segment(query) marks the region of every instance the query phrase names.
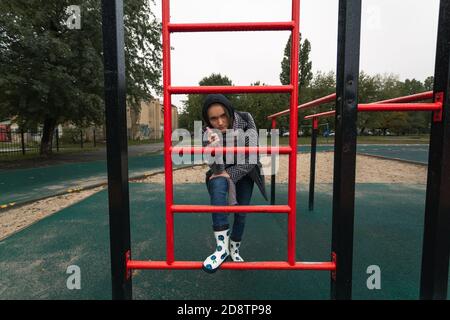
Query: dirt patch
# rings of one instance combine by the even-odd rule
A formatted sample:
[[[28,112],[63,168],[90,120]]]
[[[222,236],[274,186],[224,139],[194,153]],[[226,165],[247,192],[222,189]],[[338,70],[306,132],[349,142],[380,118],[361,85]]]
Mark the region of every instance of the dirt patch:
[[[427,170],[426,166],[404,163],[398,161],[386,160],[358,154],[356,166],[356,183],[394,183],[417,184],[425,184],[426,180]],[[333,183],[333,178],[334,152],[322,152],[317,154],[316,161],[316,183]],[[192,183],[204,183],[205,175],[208,167],[205,165],[177,171],[173,174],[175,184]],[[297,155],[297,183],[309,183],[310,167],[310,154],[303,153]],[[281,155],[279,158],[279,165],[277,173],[276,181],[280,183],[288,183],[288,155]],[[143,183],[159,183],[163,184],[165,180],[164,174],[158,174],[135,181]],[[270,157],[266,160],[262,160],[264,167],[267,168],[267,172],[270,173]],[[266,182],[270,183],[270,175],[266,175]]]
[[[74,204],[105,188],[99,187],[97,188],[45,199],[23,206],[0,211],[0,240],[44,218],[57,212],[62,209]],[[383,183],[426,184],[427,167],[418,165],[387,160],[361,155],[357,155],[356,178],[356,183]],[[316,163],[316,184],[333,182],[333,170],[334,154],[330,152],[322,152],[317,154]],[[204,183],[205,173],[208,168],[205,164],[190,168],[173,170],[174,184],[199,183]],[[297,156],[297,167],[298,183],[309,183],[310,161],[310,154],[302,153]],[[279,183],[288,183],[288,156],[282,155],[279,159],[279,167],[276,180]],[[133,182],[146,183],[155,183],[164,184],[165,178],[163,173],[148,172],[145,178],[132,180]],[[270,157],[267,162],[263,160],[264,166],[270,174]],[[271,182],[268,174],[266,178],[267,186]]]

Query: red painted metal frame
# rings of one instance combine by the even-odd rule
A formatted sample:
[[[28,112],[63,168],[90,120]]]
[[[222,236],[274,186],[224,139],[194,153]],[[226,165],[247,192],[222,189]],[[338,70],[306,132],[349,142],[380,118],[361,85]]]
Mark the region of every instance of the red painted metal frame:
[[[293,21],[289,21],[287,22],[266,22],[244,23],[204,23],[182,24],[169,24],[168,26],[170,33],[179,32],[208,32],[231,31],[268,31],[293,30],[295,25]]]
[[[434,99],[435,103],[439,103],[441,104],[441,108],[437,111],[434,112],[433,119],[434,122],[442,122],[443,109],[444,97],[444,92],[437,92]]]
[[[289,140],[292,151],[289,155],[289,165],[288,196],[288,205],[292,209],[288,216],[288,263],[292,266],[294,266],[296,262],[296,200],[297,196],[296,191],[297,180],[296,182],[297,172],[297,143],[298,139],[297,135],[298,121],[298,114],[297,110],[298,100],[298,90],[299,46],[300,39],[299,38],[300,31],[299,27],[300,13],[300,0],[292,0],[292,20],[295,25],[292,31],[290,77],[290,83],[293,87],[290,97],[290,107],[291,111],[290,124],[290,131]]]
[[[318,129],[318,122],[319,122],[317,117],[313,119],[313,123],[312,128],[314,129]]]
[[[425,92],[411,95],[394,98],[381,101],[377,102],[378,103],[403,103],[414,102],[424,100],[432,99],[433,97],[433,91],[429,91]]]
[[[285,205],[263,206],[265,205],[257,206],[258,205],[250,206],[221,206],[199,205],[172,205],[171,208],[172,212],[185,213],[194,213],[192,212],[201,213],[222,212],[226,212],[249,213],[253,214],[256,213],[291,213],[292,211],[290,207]]]
[[[286,154],[290,154],[292,150],[291,146],[287,147],[274,147],[267,146],[263,147],[170,147],[172,154],[184,154],[182,153],[190,154],[209,154],[213,155],[217,152],[222,152],[223,154],[230,153],[238,154],[246,153],[244,154],[255,153],[271,154],[273,153]]]
[[[358,112],[395,112],[418,111],[429,111],[437,113],[442,112],[442,102],[437,99],[432,103],[408,103],[410,102],[424,100],[433,98],[433,94],[432,90],[427,92],[421,93],[408,96],[400,97],[381,101],[368,104],[358,104]],[[327,117],[335,115],[335,109],[330,111],[309,115],[304,117],[305,120],[312,119]]]
[[[135,269],[202,269],[202,262],[174,260],[174,213],[244,212],[249,213],[281,213],[288,214],[288,254],[287,261],[228,263],[221,264],[221,269],[274,270],[324,270],[333,271],[337,269],[335,261],[325,262],[296,262],[296,205],[297,135],[294,131],[298,124],[297,106],[298,98],[298,71],[300,0],[292,0],[292,21],[286,22],[240,23],[190,24],[170,24],[170,0],[163,0],[162,20],[163,48],[164,123],[164,152],[165,174],[166,208],[166,261],[144,261],[132,260],[130,251],[126,255],[126,265],[128,271]],[[291,60],[290,85],[282,86],[229,86],[175,87],[171,86],[170,41],[170,33],[175,32],[241,31],[262,31],[265,30],[288,30],[292,32]],[[180,147],[173,147],[171,139],[172,128],[171,105],[171,94],[206,94],[209,93],[291,93],[289,113],[293,114],[290,119],[290,126],[291,130],[289,147],[230,147],[226,148]],[[288,205],[256,206],[219,206],[197,205],[175,205],[173,201],[173,174],[172,153],[184,153],[193,154],[207,152],[213,152],[217,151],[238,153],[260,152],[269,154],[275,151],[282,154],[289,154],[289,168]],[[276,127],[275,118],[271,126]]]
[[[242,270],[315,270],[332,271],[336,270],[336,264],[333,262],[297,262],[293,264],[281,261],[270,261],[266,262],[243,262],[239,263],[227,262],[223,263],[220,267],[221,269]],[[169,264],[164,261],[145,261],[131,260],[127,262],[128,269],[202,269],[202,262],[188,261],[177,261]]]
[[[385,104],[376,103],[372,104],[358,104],[358,112],[386,112],[386,111],[390,112],[423,111],[439,111],[442,107],[442,103],[387,103]]]
[[[293,86],[289,85],[284,86],[210,86],[188,87],[175,87],[169,86],[167,90],[170,94],[197,94],[220,93],[230,93],[228,94],[237,93],[289,93],[293,91]]]
[[[170,33],[169,29],[170,15],[170,0],[166,0],[162,2],[162,23],[163,45],[163,66],[164,110],[164,152],[165,174],[166,212],[166,263],[170,265],[174,262],[174,219],[173,212],[171,207],[173,203],[173,172],[172,159],[170,149],[172,145],[171,137],[172,129],[172,114],[171,94],[168,89],[171,84],[171,73],[170,50]]]
[[[298,106],[297,109],[305,109],[315,107],[326,103],[333,102],[336,98],[336,93],[334,93],[327,96],[308,102]],[[289,109],[268,116],[268,119],[275,119],[280,116],[287,114],[288,114],[292,111]]]
[[[304,117],[305,120],[314,119],[312,120],[316,119],[330,116],[334,116],[335,114],[335,110],[331,110],[331,111],[309,115]]]

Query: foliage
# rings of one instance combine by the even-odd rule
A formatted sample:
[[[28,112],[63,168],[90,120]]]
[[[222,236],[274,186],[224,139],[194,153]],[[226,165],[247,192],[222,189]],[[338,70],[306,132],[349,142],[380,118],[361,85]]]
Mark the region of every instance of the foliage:
[[[100,1],[96,0],[1,0],[0,5],[0,38],[0,118],[13,118],[23,129],[38,124],[43,126],[41,154],[51,153],[50,143],[54,129],[58,124],[70,122],[80,127],[96,124],[102,124],[104,120],[103,52]],[[150,9],[150,2],[146,0],[130,0],[125,2],[124,8],[127,99],[132,108],[139,109],[139,101],[152,97],[152,91],[159,93],[161,61],[160,25],[156,20]],[[81,10],[81,29],[69,29],[66,24],[71,16],[66,10],[71,5],[78,5]]]

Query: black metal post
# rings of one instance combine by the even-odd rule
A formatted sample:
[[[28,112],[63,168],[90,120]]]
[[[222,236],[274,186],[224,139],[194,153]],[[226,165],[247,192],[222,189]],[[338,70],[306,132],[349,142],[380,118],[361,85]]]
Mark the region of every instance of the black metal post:
[[[313,118],[312,134],[311,139],[310,162],[310,173],[309,196],[309,211],[315,210],[314,209],[314,198],[315,180],[316,158],[316,147],[317,143],[318,125],[318,118]]]
[[[23,128],[19,129],[21,130],[21,142],[22,154],[25,155],[25,145],[24,132]]]
[[[126,97],[125,74],[123,7],[123,0],[102,0],[103,47],[104,57],[105,96],[106,114],[107,154],[109,209],[110,241],[112,288],[112,299],[132,299],[132,288],[131,275],[127,273],[126,264],[126,257],[130,250],[130,227],[127,147],[126,114]]]
[[[57,127],[56,129],[56,144],[57,152],[59,152],[59,131]]]
[[[271,205],[275,205],[275,190],[276,178],[275,174],[272,174],[271,177],[271,199],[270,201]],[[272,172],[276,171],[275,170],[275,164],[276,159],[275,155],[271,155],[272,161]]]
[[[84,131],[80,130],[80,147],[83,148],[83,132]]]
[[[275,205],[275,197],[276,177],[275,173],[276,165],[276,156],[273,152],[271,155],[271,198],[270,203],[271,205]],[[274,140],[279,138],[275,137],[274,137],[276,130],[276,120],[274,117],[272,120],[271,141],[271,146],[274,147],[276,146]]]
[[[94,127],[93,129],[93,143],[94,149],[96,146],[96,132]]]
[[[332,254],[335,258],[337,265],[337,269],[331,276],[331,299],[352,299],[352,274],[353,252],[355,177],[357,130],[356,129],[358,94],[359,60],[360,54],[361,8],[361,0],[340,0],[339,5],[337,73],[337,83],[335,146],[333,192],[332,244]]]
[[[440,7],[435,69],[434,87],[435,101],[441,100],[443,104],[443,110],[442,115],[437,114],[433,115],[431,128],[429,154],[424,229],[420,293],[420,299],[447,299],[447,292],[450,246],[450,114],[450,98],[449,94],[450,74],[450,2],[446,0],[441,0]]]

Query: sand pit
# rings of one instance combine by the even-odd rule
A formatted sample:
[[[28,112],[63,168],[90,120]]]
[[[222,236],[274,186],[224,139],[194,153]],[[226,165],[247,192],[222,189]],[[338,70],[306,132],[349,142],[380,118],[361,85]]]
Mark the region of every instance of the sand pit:
[[[387,160],[363,155],[357,155],[356,183],[394,183],[417,184],[426,184],[427,167],[398,161]],[[333,179],[333,165],[334,153],[330,152],[317,153],[316,162],[316,183],[332,183]],[[195,183],[204,183],[205,173],[209,168],[205,165],[187,169],[174,171],[174,184]],[[310,154],[304,153],[297,156],[297,184],[309,183],[310,167]],[[277,183],[288,183],[288,155],[281,155],[276,179]],[[137,181],[143,183],[164,183],[165,178],[164,174],[157,174]],[[267,162],[263,161],[270,173],[270,157]],[[266,182],[270,183],[270,174],[266,178]]]

